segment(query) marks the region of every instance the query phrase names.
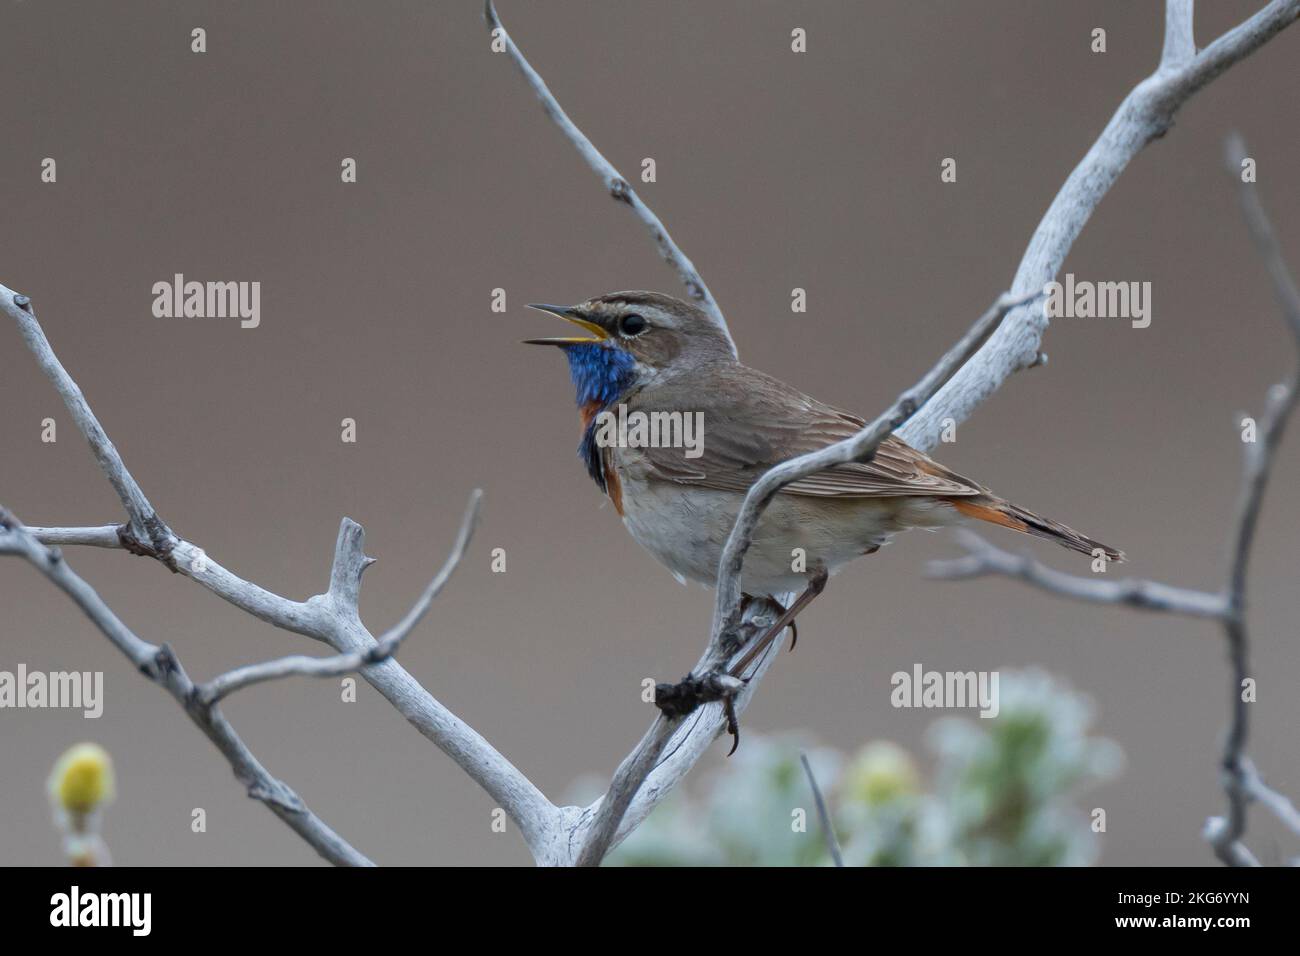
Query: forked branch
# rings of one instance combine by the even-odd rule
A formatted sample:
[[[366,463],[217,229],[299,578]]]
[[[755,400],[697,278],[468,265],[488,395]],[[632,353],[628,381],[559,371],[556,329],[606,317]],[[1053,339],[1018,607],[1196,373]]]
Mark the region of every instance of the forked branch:
[[[1282,435],[1300,395],[1300,296],[1254,184],[1241,176],[1247,150],[1238,135],[1227,140],[1225,164],[1237,187],[1245,221],[1270,278],[1286,324],[1297,345],[1295,368],[1288,382],[1271,387],[1254,439],[1244,444],[1243,478],[1228,548],[1229,558],[1226,584],[1218,594],[1132,579],[1107,582],[1065,574],[1042,565],[1028,556],[1009,553],[966,531],[958,539],[968,553],[963,557],[931,563],[932,576],[953,579],[998,575],[1014,578],[1055,595],[1092,602],[1217,620],[1223,629],[1229,664],[1230,718],[1220,762],[1228,813],[1208,819],[1203,834],[1222,863],[1241,866],[1259,865],[1256,857],[1241,843],[1247,827],[1247,804],[1256,799],[1300,836],[1300,818],[1291,802],[1265,785],[1246,755],[1249,728],[1249,705],[1243,688],[1249,677],[1249,636],[1246,613],[1248,569],[1263,499]]]

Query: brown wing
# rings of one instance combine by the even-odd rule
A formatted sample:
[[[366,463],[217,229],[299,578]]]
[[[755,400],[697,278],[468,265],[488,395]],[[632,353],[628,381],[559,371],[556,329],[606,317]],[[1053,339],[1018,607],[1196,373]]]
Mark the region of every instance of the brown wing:
[[[776,464],[853,436],[865,426],[864,420],[820,402],[763,373],[734,364],[721,371],[710,369],[707,393],[674,385],[669,403],[663,389],[640,393],[630,405],[633,410],[703,412],[702,455],[689,459],[682,448],[638,448],[652,478],[724,490],[745,491],[762,474]],[[841,465],[795,482],[782,489],[785,494],[828,497],[957,496],[987,494],[987,490],[938,464],[892,435],[881,444],[871,463]]]

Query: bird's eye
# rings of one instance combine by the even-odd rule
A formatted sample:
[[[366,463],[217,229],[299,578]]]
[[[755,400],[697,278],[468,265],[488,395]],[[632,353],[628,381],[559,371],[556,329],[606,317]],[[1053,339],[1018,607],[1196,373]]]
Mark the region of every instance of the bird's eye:
[[[633,313],[622,316],[619,325],[619,330],[621,334],[628,337],[632,337],[640,334],[648,328],[648,322],[643,316]]]

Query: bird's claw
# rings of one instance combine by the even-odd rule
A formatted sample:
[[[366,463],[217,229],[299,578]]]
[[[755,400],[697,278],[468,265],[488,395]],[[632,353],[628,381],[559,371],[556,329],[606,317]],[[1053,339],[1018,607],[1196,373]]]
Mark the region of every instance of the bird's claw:
[[[733,745],[727,756],[734,753],[739,743],[739,723],[734,701],[735,695],[748,684],[748,680],[735,677],[725,672],[710,672],[701,677],[689,675],[676,684],[658,683],[655,689],[655,704],[667,718],[679,718],[687,716],[702,704],[718,701],[723,703],[727,731],[733,738]]]
[[[724,711],[726,719],[726,729],[733,739],[733,743],[727,754],[728,758],[735,753],[739,745],[740,740],[739,723],[733,698],[729,696],[724,699]]]

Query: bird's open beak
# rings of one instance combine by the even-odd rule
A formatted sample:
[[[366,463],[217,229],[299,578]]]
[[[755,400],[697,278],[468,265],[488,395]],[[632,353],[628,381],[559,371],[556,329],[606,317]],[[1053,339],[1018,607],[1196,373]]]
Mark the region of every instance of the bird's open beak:
[[[557,316],[591,333],[593,337],[555,337],[524,340],[524,344],[532,344],[561,346],[597,342],[607,339],[608,335],[601,326],[580,317],[573,307],[543,304],[529,304],[528,308],[546,312]]]

